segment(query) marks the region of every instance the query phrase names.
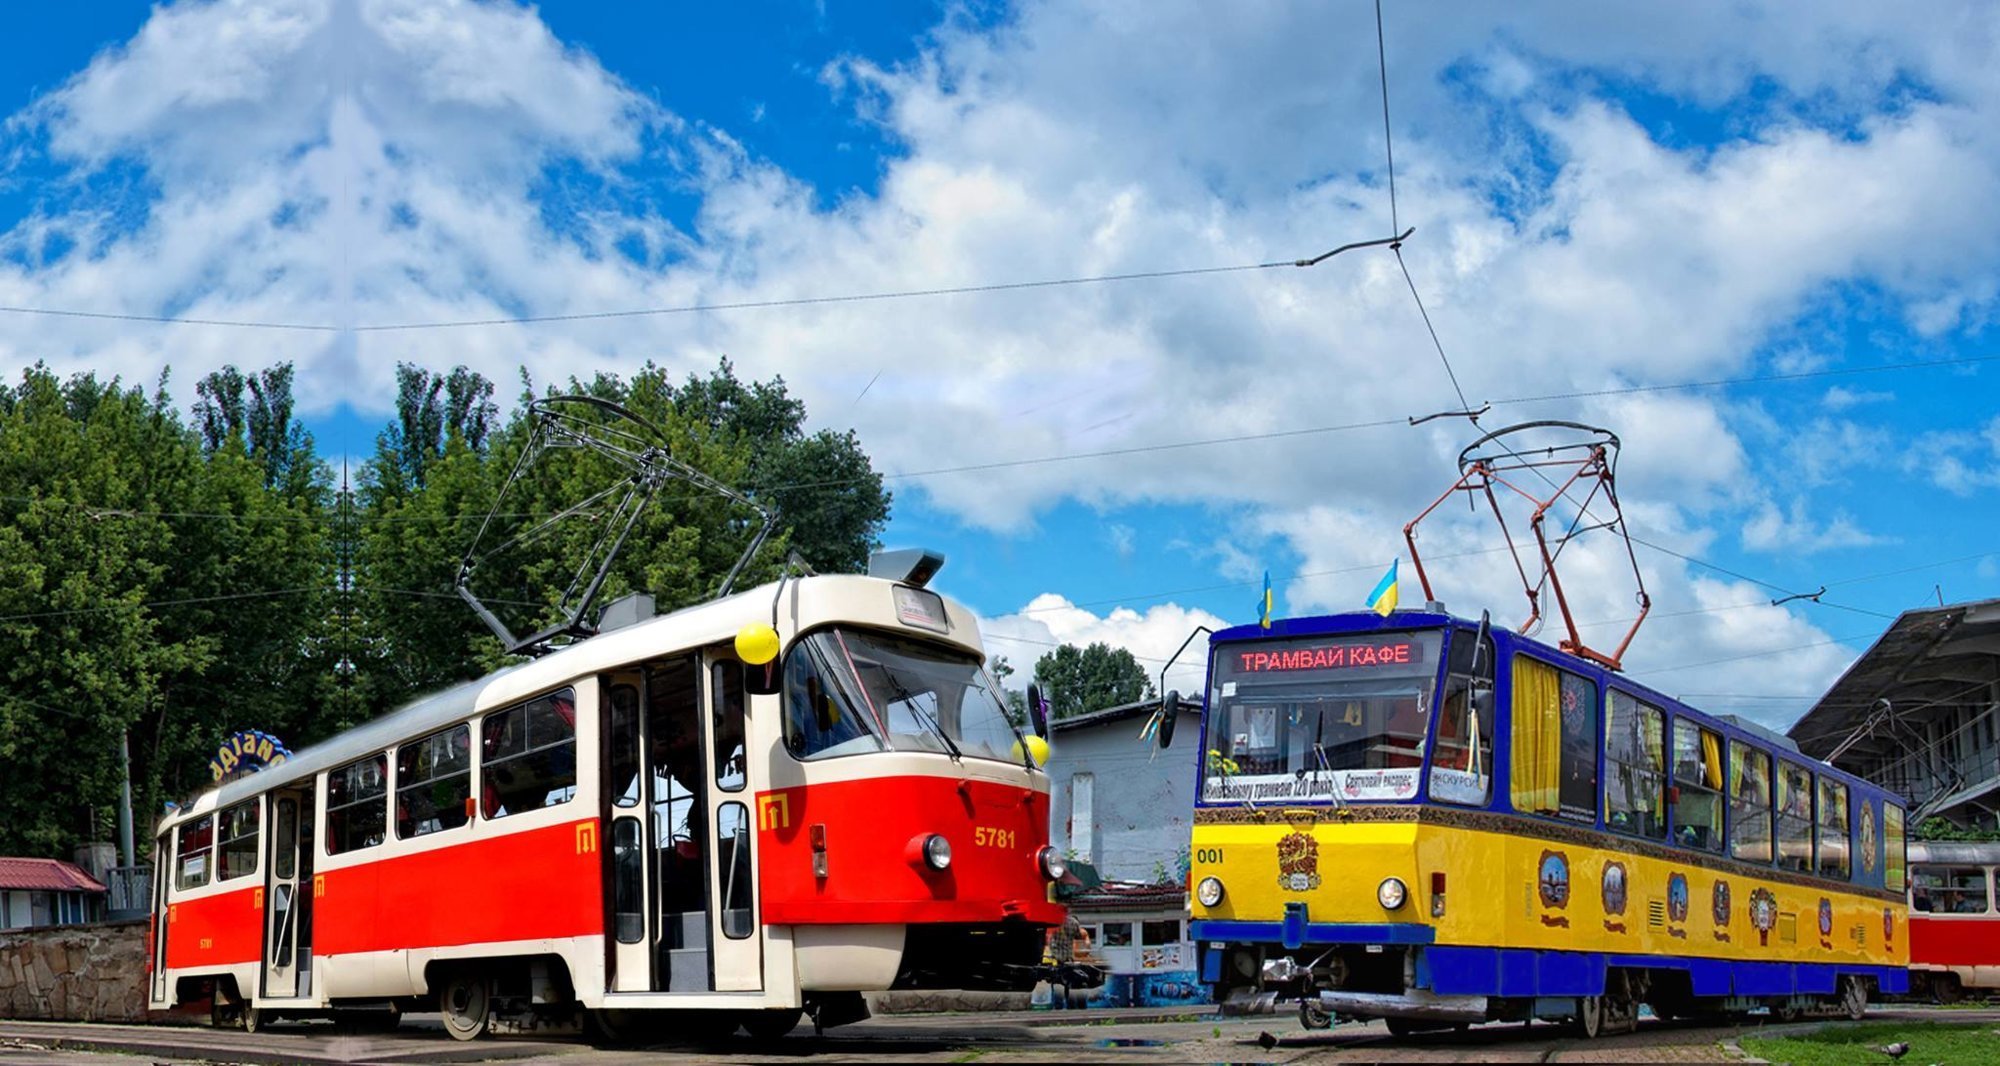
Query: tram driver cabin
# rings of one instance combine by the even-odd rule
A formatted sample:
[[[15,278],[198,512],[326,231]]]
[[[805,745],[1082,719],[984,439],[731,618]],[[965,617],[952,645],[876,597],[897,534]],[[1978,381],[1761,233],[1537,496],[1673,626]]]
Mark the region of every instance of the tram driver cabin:
[[[1780,1015],[1831,1008],[1858,1015],[1870,996],[1907,990],[1904,811],[1895,795],[1799,753],[1791,741],[1747,722],[1705,714],[1589,660],[1512,633],[1438,613],[1409,611],[1293,619],[1220,631],[1211,640],[1193,843],[1193,939],[1201,944],[1203,974],[1233,1011],[1296,1009],[1308,1027],[1345,1017],[1384,1017],[1398,1031],[1524,1018],[1571,1019],[1588,1035],[1632,1024],[1642,1003],[1664,1016],[1769,1008]]]

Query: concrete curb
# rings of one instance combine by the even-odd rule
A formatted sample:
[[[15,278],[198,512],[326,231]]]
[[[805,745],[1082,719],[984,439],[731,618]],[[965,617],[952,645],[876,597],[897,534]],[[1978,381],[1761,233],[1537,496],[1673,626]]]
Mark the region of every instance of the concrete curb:
[[[532,1042],[510,1047],[508,1041],[453,1042],[439,1034],[444,1043],[414,1047],[406,1041],[375,1047],[366,1038],[334,1037],[310,1049],[290,1046],[283,1050],[260,1048],[251,1043],[259,1038],[235,1032],[222,1044],[215,1039],[226,1032],[208,1029],[123,1027],[97,1029],[86,1023],[31,1023],[32,1027],[0,1022],[0,1040],[18,1041],[60,1051],[106,1052],[180,1061],[243,1063],[255,1066],[350,1066],[362,1063],[460,1063],[536,1057],[576,1050],[576,1046]]]

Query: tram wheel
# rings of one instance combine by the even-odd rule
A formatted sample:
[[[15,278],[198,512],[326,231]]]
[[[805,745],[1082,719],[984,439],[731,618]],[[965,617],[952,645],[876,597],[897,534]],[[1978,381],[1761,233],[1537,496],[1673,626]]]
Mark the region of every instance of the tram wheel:
[[[1868,999],[1867,989],[1861,978],[1849,975],[1842,978],[1839,999],[1839,1007],[1849,1020],[1859,1021],[1865,1016]]]
[[[746,1012],[741,1019],[742,1027],[749,1037],[759,1040],[774,1040],[786,1036],[796,1028],[803,1016],[803,1009],[758,1010]]]
[[[240,1019],[242,1028],[246,1034],[254,1034],[263,1030],[271,1019],[267,1017],[263,1010],[247,1004],[240,1008]]]
[[[1578,1010],[1574,1020],[1574,1027],[1577,1034],[1586,1039],[1596,1039],[1604,1032],[1605,1007],[1604,996],[1585,996],[1578,998]]]
[[[662,1022],[658,1012],[611,1008],[599,1008],[586,1010],[584,1022],[585,1036],[593,1043],[605,1046],[628,1046],[658,1043],[664,1035]]]
[[[479,1038],[487,1032],[490,1024],[491,996],[490,986],[484,977],[462,970],[454,973],[445,980],[439,994],[439,1007],[446,1030],[455,1039],[467,1041]]]
[[[1301,998],[1299,1002],[1299,1020],[1302,1027],[1308,1030],[1322,1030],[1329,1029],[1333,1023],[1333,1015],[1310,998]]]

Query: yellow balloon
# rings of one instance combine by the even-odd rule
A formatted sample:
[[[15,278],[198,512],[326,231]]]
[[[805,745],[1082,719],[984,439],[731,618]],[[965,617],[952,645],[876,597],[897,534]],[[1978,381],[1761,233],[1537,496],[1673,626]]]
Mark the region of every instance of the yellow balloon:
[[[778,655],[781,640],[775,629],[768,624],[754,623],[743,627],[734,639],[734,649],[741,660],[752,665],[763,665],[772,661]]]
[[[1047,740],[1037,735],[1030,734],[1016,742],[1013,748],[1013,756],[1019,760],[1024,754],[1023,747],[1025,743],[1025,754],[1032,758],[1036,766],[1046,765],[1050,751]]]

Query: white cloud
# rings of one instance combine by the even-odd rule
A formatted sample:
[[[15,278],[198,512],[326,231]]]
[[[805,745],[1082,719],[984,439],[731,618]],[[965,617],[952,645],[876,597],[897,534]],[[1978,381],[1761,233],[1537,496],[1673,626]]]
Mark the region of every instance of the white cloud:
[[[1023,4],[989,27],[951,17],[897,68],[859,57],[829,66],[825,81],[896,144],[876,191],[827,206],[809,176],[781,170],[727,130],[684,121],[513,3],[305,0],[158,7],[135,36],[9,121],[9,137],[47,153],[76,196],[0,235],[0,304],[353,325],[770,300],[1290,259],[1388,230],[1372,33],[1365,11],[1342,5]],[[1694,552],[1725,528],[1768,550],[1853,544],[1868,534],[1820,499],[1769,500],[1745,438],[1769,417],[1708,393],[1575,394],[1748,373],[1768,345],[1778,367],[1818,367],[1838,357],[1785,331],[1832,288],[1867,285],[1915,330],[1935,332],[1991,319],[2000,269],[2000,122],[1995,9],[1967,3],[1917,20],[1877,4],[1786,9],[1390,8],[1402,220],[1419,230],[1404,252],[1469,400],[1570,397],[1498,408],[1484,425],[1535,417],[1598,419],[1624,438],[1620,488],[1641,535]],[[1401,546],[1397,530],[1448,481],[1471,426],[1354,426],[1458,405],[1392,257],[1375,249],[1317,266],[933,299],[436,332],[250,333],[4,317],[0,360],[150,379],[170,361],[181,384],[225,361],[298,360],[302,409],[387,411],[396,360],[465,362],[506,383],[522,362],[540,379],[632,369],[643,357],[694,368],[727,352],[747,375],[781,374],[822,418],[852,419],[881,467],[903,472],[1090,451],[1116,454],[905,482],[972,525],[1019,530],[1052,502],[1182,501],[1229,507],[1249,531],[1284,538],[1306,562],[1280,594],[1300,606],[1350,607]],[[1728,113],[1744,126],[1716,145],[1684,149],[1592,87],[1608,79]],[[1648,661],[1720,654],[1734,637],[1703,614],[1649,623]],[[1632,608],[1614,589],[1620,557],[1579,549],[1577,598],[1599,618]],[[1992,447],[1958,435],[1933,477],[1966,493],[2000,478]],[[1703,584],[1678,560],[1642,556],[1661,611],[1702,602]],[[1742,667],[1744,687],[1801,685],[1840,656],[1827,650]],[[1465,604],[1520,604],[1485,557],[1468,557]],[[647,206],[662,190],[699,198],[684,228]],[[1487,543],[1447,522],[1427,534],[1445,555]],[[1810,430],[1838,443],[1879,442],[1864,426],[1823,422]],[[1232,577],[1256,574],[1255,552],[1228,544],[1219,554]],[[586,192],[553,203],[548,172],[579,173]],[[1297,429],[1315,432],[1199,448],[1166,445]],[[1833,388],[1823,402],[1835,414],[1878,397]],[[1131,634],[1168,609],[1094,623]],[[1795,456],[1806,491],[1837,478]]]
[[[1978,432],[1944,431],[1923,435],[1914,442],[1904,457],[1903,464],[1905,470],[1928,478],[1933,484],[1957,496],[1966,497],[2000,485],[2000,416],[1994,416]]]
[[[1100,642],[1133,653],[1158,689],[1163,668],[1199,625],[1221,630],[1229,623],[1207,612],[1170,603],[1154,605],[1141,612],[1122,606],[1100,616],[1055,593],[1043,593],[1013,614],[982,620],[981,631],[990,655],[1006,655],[1022,685],[1031,678],[1036,660],[1063,643],[1081,647]],[[1205,642],[1196,640],[1165,675],[1166,688],[1198,694],[1205,680]]]
[[[1807,513],[1808,505],[1804,498],[1794,498],[1788,507],[1781,510],[1774,502],[1766,501],[1743,529],[1743,542],[1751,549],[1764,552],[1785,551],[1802,554],[1813,554],[1831,549],[1869,546],[1882,543],[1882,539],[1859,528],[1851,516],[1839,513],[1823,524],[1816,524]]]
[[[1837,386],[1827,389],[1822,402],[1829,411],[1838,413],[1861,405],[1891,402],[1896,398],[1894,393],[1883,391],[1852,390],[1841,386]]]

